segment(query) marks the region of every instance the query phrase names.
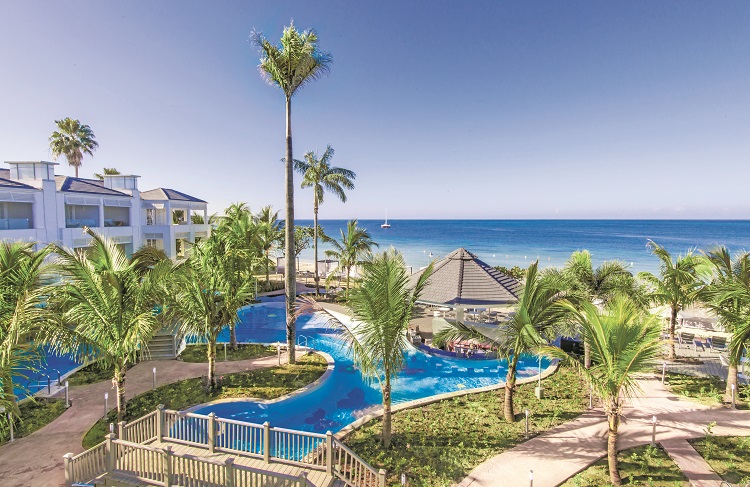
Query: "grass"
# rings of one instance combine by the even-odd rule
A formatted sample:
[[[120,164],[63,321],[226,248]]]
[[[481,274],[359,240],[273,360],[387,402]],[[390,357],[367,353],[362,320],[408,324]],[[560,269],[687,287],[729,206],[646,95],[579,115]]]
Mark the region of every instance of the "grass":
[[[692,445],[706,460],[714,471],[724,480],[733,484],[744,485],[750,483],[750,437],[728,437],[714,436],[711,432],[711,424],[706,430],[708,436],[691,441]]]
[[[318,354],[309,354],[298,358],[298,363],[292,366],[286,365],[224,375],[222,389],[214,391],[206,391],[200,378],[188,379],[165,385],[137,396],[127,402],[125,421],[131,421],[155,410],[159,404],[164,404],[166,409],[182,410],[200,404],[220,399],[241,398],[273,399],[290,393],[320,378],[327,368],[327,361]],[[116,409],[108,414],[106,420],[99,420],[86,434],[83,440],[84,449],[97,445],[109,431],[109,424],[117,421]]]
[[[661,448],[646,445],[618,452],[618,456],[620,473],[623,485],[633,485],[659,487],[678,487],[690,485],[679,468]],[[607,458],[605,457],[563,483],[560,487],[596,487],[612,485],[609,481],[609,472]]]
[[[114,375],[114,371],[113,366],[102,367],[99,362],[94,362],[80,369],[66,379],[69,383],[70,386],[77,386],[91,384],[107,380],[111,380]]]
[[[520,386],[515,394],[516,421],[510,425],[503,420],[503,404],[504,390],[473,394],[445,400],[418,408],[401,411],[393,415],[393,435],[391,448],[385,451],[379,443],[383,422],[379,419],[370,422],[347,437],[345,443],[376,469],[385,468],[389,473],[389,485],[400,485],[400,474],[406,474],[410,486],[447,486],[464,478],[472,468],[489,458],[524,441],[524,409],[530,409],[530,429],[533,436],[562,423],[572,420],[585,410],[588,404],[588,389],[576,371],[563,367],[553,376],[545,381],[545,399],[540,402],[534,397],[535,383]]]
[[[226,355],[227,361],[234,361],[267,357],[276,355],[276,350],[269,346],[258,344],[239,344],[237,349],[231,349],[227,344]],[[188,345],[180,355],[180,359],[185,362],[198,363],[205,363],[208,361],[207,356],[207,345],[203,344],[196,344],[194,345]],[[217,361],[224,361],[224,349],[223,344],[219,344],[217,348]]]
[[[723,394],[727,385],[724,380],[714,376],[706,377],[667,372],[665,383],[672,392],[702,404],[713,406],[717,406],[723,404]],[[744,385],[739,385],[738,394],[736,398],[736,405],[738,409],[748,409],[750,400],[750,386]]]
[[[63,413],[66,409],[63,401],[51,399],[40,399],[27,400],[19,404],[21,421],[14,424],[14,435],[16,439],[27,436],[53,421]],[[9,441],[9,431],[7,421],[7,416],[3,415],[0,419],[0,446]]]

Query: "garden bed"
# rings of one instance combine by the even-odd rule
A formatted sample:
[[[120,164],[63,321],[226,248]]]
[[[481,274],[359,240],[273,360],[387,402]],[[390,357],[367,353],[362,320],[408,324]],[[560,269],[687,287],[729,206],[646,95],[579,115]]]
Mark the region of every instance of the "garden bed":
[[[671,372],[667,372],[665,378],[665,383],[669,390],[678,395],[682,396],[699,403],[711,406],[718,406],[723,404],[723,396],[726,386],[726,382],[718,377],[712,376],[696,376]],[[736,405],[738,409],[749,409],[748,400],[750,400],[750,386],[744,385],[739,385],[738,393],[736,399]]]
[[[710,428],[708,436],[690,441],[693,446],[709,464],[714,471],[724,480],[733,484],[744,485],[750,483],[750,437],[724,437],[710,435]]]
[[[21,421],[14,424],[14,437],[17,439],[27,436],[50,423],[56,419],[66,410],[64,401],[55,399],[36,398],[35,400],[27,399],[19,404]],[[7,421],[7,415],[4,414],[2,420],[0,420],[0,445],[6,444],[9,440],[9,431]]]
[[[267,357],[277,355],[276,349],[269,346],[261,344],[238,344],[238,349],[232,349],[227,343],[226,352],[226,361],[232,361],[252,359]],[[198,363],[207,363],[207,345],[203,344],[193,344],[186,347],[180,355],[179,359],[185,362]],[[217,345],[216,357],[217,361],[224,361],[224,344],[222,343]]]

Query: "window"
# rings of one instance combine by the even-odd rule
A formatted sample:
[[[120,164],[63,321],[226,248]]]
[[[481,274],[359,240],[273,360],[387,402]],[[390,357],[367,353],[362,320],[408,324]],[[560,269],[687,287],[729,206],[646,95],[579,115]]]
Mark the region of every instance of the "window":
[[[116,207],[104,206],[104,227],[130,226],[130,208],[122,207]]]
[[[99,227],[99,206],[77,205],[66,204],[65,208],[66,228]]]
[[[0,205],[0,230],[30,229],[33,228],[33,214],[32,203],[2,202]]]
[[[158,248],[157,245],[157,239],[148,238],[150,239],[146,239],[146,246],[149,247],[154,248]]]
[[[146,224],[149,225],[156,225],[156,209],[147,209],[146,212]]]

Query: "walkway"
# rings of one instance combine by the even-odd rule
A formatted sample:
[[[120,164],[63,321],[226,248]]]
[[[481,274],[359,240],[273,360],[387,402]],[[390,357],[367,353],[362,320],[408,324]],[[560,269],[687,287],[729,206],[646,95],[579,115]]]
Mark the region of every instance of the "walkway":
[[[30,435],[0,447],[0,477],[3,485],[18,487],[51,487],[64,486],[63,455],[69,452],[78,453],[83,451],[82,439],[87,430],[103,415],[103,398],[106,391],[110,396],[109,405],[116,406],[115,394],[109,380],[85,386],[71,387],[70,394],[72,406],[53,422]],[[166,360],[141,362],[128,371],[126,379],[126,398],[128,399],[152,389],[152,368],[157,367],[157,387],[183,379],[206,375],[207,364]],[[218,375],[273,366],[277,364],[277,356],[230,362],[217,362],[216,371]]]
[[[534,487],[556,486],[604,456],[606,452],[607,430],[606,418],[602,410],[594,410],[584,414],[574,421],[561,425],[538,437],[532,439],[488,460],[477,467],[458,486],[463,487],[479,487],[500,485],[497,479],[503,478],[503,485],[522,486],[529,485],[529,471],[534,471]],[[657,443],[703,436],[705,426],[712,421],[717,422],[713,432],[717,435],[750,435],[750,412],[733,410],[728,408],[710,408],[675,396],[664,388],[657,377],[647,377],[638,381],[643,391],[641,395],[626,406],[620,429],[618,448],[625,449],[651,442],[651,417],[657,415]]]

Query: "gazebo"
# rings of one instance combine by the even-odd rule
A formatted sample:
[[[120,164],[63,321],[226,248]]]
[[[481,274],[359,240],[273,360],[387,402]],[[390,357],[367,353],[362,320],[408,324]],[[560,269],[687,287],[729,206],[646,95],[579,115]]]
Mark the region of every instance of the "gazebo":
[[[463,248],[459,248],[434,263],[433,271],[417,302],[431,305],[456,309],[456,320],[462,322],[466,308],[487,308],[500,307],[517,302],[522,288],[521,283],[515,279],[506,275],[480,260],[473,254]],[[424,268],[410,277],[410,284],[413,288],[424,271]]]

